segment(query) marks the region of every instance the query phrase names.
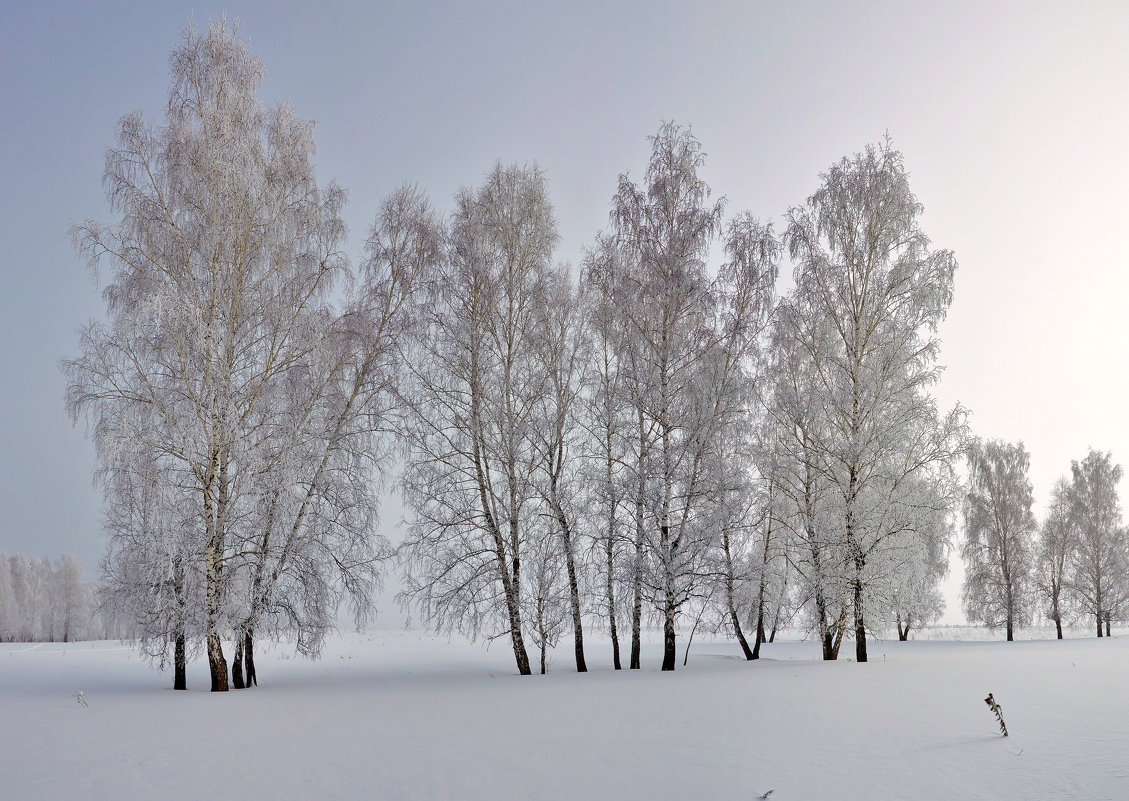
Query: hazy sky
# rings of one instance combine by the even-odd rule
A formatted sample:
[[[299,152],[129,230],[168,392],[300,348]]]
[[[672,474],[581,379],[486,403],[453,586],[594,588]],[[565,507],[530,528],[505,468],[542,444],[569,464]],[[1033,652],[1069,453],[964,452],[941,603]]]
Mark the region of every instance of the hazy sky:
[[[665,118],[691,125],[709,157],[703,174],[731,208],[775,219],[817,189],[821,170],[888,133],[904,153],[912,188],[926,208],[923,226],[936,246],[954,250],[959,262],[954,303],[942,333],[945,377],[937,392],[943,404],[965,403],[977,435],[1025,441],[1040,512],[1052,483],[1093,445],[1129,465],[1126,301],[1129,280],[1129,3],[578,3],[368,3],[312,8],[290,3],[161,3],[37,4],[0,0],[0,552],[51,555],[74,551],[92,571],[102,550],[99,497],[91,487],[93,449],[65,417],[57,361],[77,349],[76,327],[102,310],[98,288],[68,242],[69,226],[86,218],[109,219],[101,187],[104,153],[120,116],[136,108],[159,121],[168,87],[168,55],[189,18],[202,25],[226,12],[266,66],[265,99],[290,99],[301,116],[317,120],[319,177],[348,188],[349,253],[355,260],[378,199],[404,181],[418,181],[444,209],[458,186],[477,182],[495,160],[538,162],[547,172],[563,238],[558,257],[575,263],[605,221],[619,172],[642,173],[649,150],[646,139]],[[950,581],[950,621],[958,610]]]

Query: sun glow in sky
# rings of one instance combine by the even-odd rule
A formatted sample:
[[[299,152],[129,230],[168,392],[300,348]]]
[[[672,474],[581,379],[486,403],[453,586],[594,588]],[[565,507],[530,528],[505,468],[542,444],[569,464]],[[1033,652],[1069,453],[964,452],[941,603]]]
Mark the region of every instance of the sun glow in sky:
[[[420,183],[445,210],[458,186],[476,183],[495,160],[540,163],[548,176],[562,235],[558,257],[576,263],[605,221],[619,172],[643,173],[649,148],[646,138],[666,118],[690,125],[709,155],[704,175],[732,212],[744,209],[776,221],[818,187],[820,170],[888,133],[903,152],[933,245],[953,250],[959,262],[954,303],[942,332],[945,375],[936,392],[942,405],[965,404],[976,435],[1025,441],[1040,515],[1053,483],[1093,446],[1129,465],[1126,304],[1129,299],[1129,67],[1129,3],[781,3],[361,4],[327,9],[275,3],[119,4],[8,4],[0,29],[0,552],[53,555],[74,551],[92,572],[102,549],[99,497],[89,484],[94,452],[64,415],[58,359],[77,350],[76,327],[102,310],[97,288],[68,242],[68,227],[86,218],[110,219],[100,188],[103,158],[119,117],[137,108],[159,121],[168,84],[167,57],[189,18],[202,25],[226,12],[265,65],[267,100],[290,99],[300,115],[317,121],[319,178],[336,180],[350,191],[348,253],[355,262],[378,199],[406,180]],[[959,620],[957,571],[948,583],[949,620]]]

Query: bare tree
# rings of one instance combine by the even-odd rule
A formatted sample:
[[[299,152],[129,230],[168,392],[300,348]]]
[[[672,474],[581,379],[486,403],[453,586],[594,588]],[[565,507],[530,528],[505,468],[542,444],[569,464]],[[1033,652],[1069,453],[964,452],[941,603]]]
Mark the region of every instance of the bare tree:
[[[965,513],[965,537],[961,550],[966,568],[962,594],[966,615],[970,621],[981,621],[990,627],[1006,626],[1006,639],[1012,642],[1014,626],[1026,623],[1030,619],[1035,520],[1031,509],[1033,501],[1032,488],[1028,476],[1029,455],[1021,443],[1012,444],[996,440],[973,444],[969,448],[969,485]]]

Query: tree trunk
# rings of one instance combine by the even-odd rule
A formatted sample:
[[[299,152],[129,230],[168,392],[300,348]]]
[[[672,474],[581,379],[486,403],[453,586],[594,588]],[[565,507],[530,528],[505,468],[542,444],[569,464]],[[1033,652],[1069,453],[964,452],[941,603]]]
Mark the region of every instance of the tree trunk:
[[[642,488],[636,502],[636,523],[637,527],[634,547],[633,584],[632,635],[629,669],[640,669],[641,632],[642,587],[643,526],[643,511]]]
[[[1057,639],[1062,640],[1063,636],[1061,620],[1061,616],[1056,613],[1054,619],[1056,626]]]
[[[833,631],[833,636],[830,660],[837,660],[838,655],[846,628],[846,608],[844,605],[841,609],[840,616]]]
[[[212,692],[226,692],[229,688],[228,666],[222,651],[222,644],[217,631],[211,630],[207,636],[207,653],[208,657]]]
[[[764,550],[762,556],[762,565],[759,579],[757,613],[755,645],[751,657],[746,658],[759,659],[761,644],[765,641],[764,624],[766,582],[765,573],[768,565],[772,533],[772,513],[768,513]],[[770,507],[771,511],[772,486],[770,481],[769,491]]]
[[[1099,639],[1103,636],[1102,621],[1102,616],[1100,610],[1096,615],[1097,631],[1097,635]]]
[[[730,619],[737,639],[740,645],[745,658],[749,661],[757,659],[758,657],[756,649],[750,649],[749,645],[740,625],[739,618],[736,612],[731,607],[730,612]],[[755,646],[759,650],[759,640]]]
[[[1011,617],[1009,616],[1006,623],[1006,641],[1011,642],[1013,641],[1013,623]]]
[[[684,652],[684,658],[683,662],[684,668],[687,664],[690,647],[695,633],[706,610],[706,605],[703,605],[690,632]]]
[[[244,642],[244,660],[246,687],[257,686],[257,678],[253,654],[253,630],[247,629],[245,633]]]
[[[759,640],[756,645],[756,649],[750,649],[741,627],[735,604],[734,581],[734,573],[730,548],[730,541],[728,531],[723,531],[723,548],[726,561],[726,579],[727,601],[730,620],[734,632],[746,659],[751,661],[758,658]]]
[[[616,616],[614,570],[616,516],[616,506],[613,488],[613,467],[612,434],[609,423],[605,438],[606,468],[605,484],[607,491],[609,504],[607,538],[605,544],[606,568],[606,590],[609,626],[613,655],[613,665],[615,670],[622,670]]]
[[[861,581],[856,577],[853,589],[853,601],[855,626],[856,656],[856,662],[868,662],[867,649]]]
[[[637,407],[637,413],[639,432],[639,450],[637,462],[637,481],[635,505],[636,530],[635,534],[633,571],[632,578],[633,586],[632,639],[629,669],[640,669],[643,560],[644,526],[644,443],[646,436],[644,413],[642,407]]]
[[[760,647],[765,641],[763,598],[762,596],[758,605],[758,615],[756,625],[755,642],[751,657],[747,657],[755,660],[760,658]]]
[[[509,606],[509,612],[511,628],[511,638],[517,666],[520,675],[531,675],[531,669],[521,630],[520,614],[508,588],[507,589],[507,602]]]
[[[546,661],[547,641],[544,623],[544,601],[542,596],[538,594],[537,603],[537,627],[540,645],[540,675],[546,675]]]
[[[563,547],[565,551],[566,565],[569,584],[571,609],[573,621],[575,664],[577,672],[587,672],[584,650],[582,619],[579,597],[578,581],[572,544],[571,529],[562,509],[556,503],[558,520],[562,530]]]
[[[613,664],[615,670],[622,670],[616,618],[614,583],[614,543],[613,539],[614,521],[609,526],[608,539],[606,545],[606,568],[608,613],[610,629],[610,634],[613,653]]]
[[[667,608],[664,623],[664,656],[661,671],[674,671],[676,659],[676,640],[673,611]]]
[[[1105,631],[1106,637],[1111,637],[1111,612],[1107,611],[1105,615]]]
[[[176,637],[174,647],[174,690],[187,690],[186,677],[186,637],[181,631]]]
[[[244,682],[243,663],[243,655],[245,642],[241,632],[237,632],[235,640],[235,648],[231,668],[232,685],[234,689],[243,689],[245,686]]]

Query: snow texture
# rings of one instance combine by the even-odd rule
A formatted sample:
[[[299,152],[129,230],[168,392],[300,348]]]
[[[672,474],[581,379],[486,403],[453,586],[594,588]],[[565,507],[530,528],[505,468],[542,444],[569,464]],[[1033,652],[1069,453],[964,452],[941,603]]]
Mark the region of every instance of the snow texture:
[[[153,671],[124,645],[108,642],[69,644],[0,644],[0,795],[7,799],[188,799],[219,791],[231,798],[314,799],[752,799],[773,788],[772,801],[795,799],[1125,799],[1129,783],[1129,685],[1124,680],[1129,638],[1001,642],[944,641],[873,642],[870,664],[821,661],[817,643],[781,642],[764,646],[762,661],[747,664],[734,643],[695,641],[686,670],[659,672],[662,643],[657,631],[643,649],[643,672],[613,672],[607,642],[591,641],[588,675],[571,672],[569,647],[560,649],[549,676],[519,677],[505,641],[490,647],[413,631],[375,631],[329,638],[322,661],[310,662],[275,648],[260,655],[261,688],[219,695],[209,693],[206,661],[189,664],[189,693],[169,691],[171,675]],[[1004,739],[983,700],[988,691],[1005,707],[1012,736]],[[80,689],[89,706],[74,702]]]

